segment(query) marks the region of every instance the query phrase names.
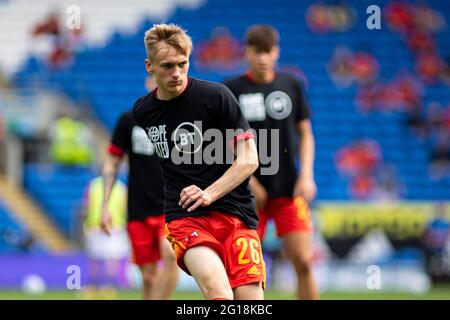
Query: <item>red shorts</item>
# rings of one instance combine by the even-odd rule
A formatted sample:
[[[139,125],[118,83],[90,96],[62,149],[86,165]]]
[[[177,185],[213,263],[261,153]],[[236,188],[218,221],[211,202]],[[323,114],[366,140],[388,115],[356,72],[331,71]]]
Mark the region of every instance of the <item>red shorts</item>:
[[[293,232],[305,232],[310,233],[313,231],[308,203],[301,197],[292,198],[286,197],[281,197],[279,198],[269,199],[264,210],[259,212],[258,234],[261,240],[263,238],[268,220],[274,218],[277,234],[280,237]]]
[[[163,214],[159,216],[153,216],[149,217],[144,220],[130,221],[128,224],[128,231],[130,238],[133,254],[133,262],[139,266],[158,261],[161,257],[160,250],[160,243],[164,238],[164,230],[165,218]]]
[[[173,247],[177,257],[177,262],[180,268],[190,275],[190,273],[184,263],[184,255],[187,250],[195,246],[206,246],[218,253],[225,267],[231,287],[233,288],[251,283],[262,282],[264,289],[266,278],[265,265],[262,254],[260,240],[256,231],[248,228],[246,224],[235,215],[212,212],[209,215],[196,217],[187,217],[171,221],[166,226],[166,235]]]

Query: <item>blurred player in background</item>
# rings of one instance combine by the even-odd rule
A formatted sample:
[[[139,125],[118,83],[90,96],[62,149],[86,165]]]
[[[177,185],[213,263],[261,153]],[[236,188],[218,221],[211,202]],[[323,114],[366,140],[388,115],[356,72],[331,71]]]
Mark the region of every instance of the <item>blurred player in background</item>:
[[[114,129],[103,169],[103,173],[105,181],[105,201],[103,206],[102,227],[105,232],[110,233],[112,217],[106,204],[110,196],[117,174],[119,165],[124,155],[128,153],[129,169],[128,225],[128,231],[133,251],[134,262],[139,266],[143,277],[143,299],[168,299],[176,288],[178,277],[178,268],[175,254],[169,243],[165,238],[163,206],[164,202],[163,185],[159,161],[155,153],[155,148],[148,138],[144,130],[137,125],[130,111],[121,115]],[[156,87],[152,78],[146,78],[146,85],[150,92]],[[162,258],[163,264],[162,269],[157,263]]]
[[[250,70],[244,75],[225,82],[238,99],[242,110],[251,127],[255,129],[278,129],[280,134],[279,149],[279,171],[273,175],[262,175],[258,169],[250,180],[251,189],[256,199],[260,221],[258,227],[258,232],[262,240],[268,219],[274,219],[278,236],[283,237],[286,254],[293,264],[298,278],[298,298],[303,299],[318,299],[318,291],[312,272],[311,255],[312,227],[308,204],[316,195],[313,167],[314,157],[314,139],[311,127],[309,107],[299,81],[290,75],[276,72],[275,67],[279,57],[279,34],[273,27],[265,25],[256,25],[249,28],[246,34],[246,56]],[[297,175],[295,161],[298,150],[301,167],[300,175]],[[299,141],[298,147],[295,141]]]
[[[147,52],[146,68],[155,78],[158,88],[137,101],[132,113],[139,125],[148,131],[148,136],[155,145],[161,163],[164,181],[166,226],[167,237],[171,242],[176,253],[179,266],[186,272],[194,277],[206,299],[264,299],[265,269],[260,242],[256,229],[257,217],[248,183],[248,179],[258,166],[257,152],[252,133],[241,112],[237,101],[228,88],[221,84],[203,81],[188,77],[189,57],[192,50],[192,40],[180,26],[161,24],[153,26],[145,35],[145,44]],[[202,138],[209,127],[220,133],[218,139],[226,137],[226,128],[234,132],[229,141],[234,148],[235,158],[231,152],[231,163],[215,162],[207,164],[204,157],[194,163],[192,157],[205,154],[197,152],[212,145]],[[175,158],[182,155],[187,160],[177,164]]]
[[[95,298],[99,289],[106,299],[115,298],[117,292],[118,276],[120,269],[121,262],[129,256],[129,246],[126,228],[126,207],[127,189],[124,183],[119,181],[110,192],[108,204],[111,220],[110,236],[105,235],[101,229],[101,221],[103,197],[104,181],[101,176],[91,180],[85,190],[82,216],[84,221],[83,228],[85,236],[85,245],[89,261],[88,264],[88,285],[84,293],[86,298],[90,299]],[[102,276],[106,274],[106,279]]]

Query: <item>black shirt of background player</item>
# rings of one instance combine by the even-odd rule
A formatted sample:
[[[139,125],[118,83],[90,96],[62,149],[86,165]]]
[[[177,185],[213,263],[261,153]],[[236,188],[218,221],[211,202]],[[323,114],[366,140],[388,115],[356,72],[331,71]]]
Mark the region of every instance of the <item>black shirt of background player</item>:
[[[256,84],[247,74],[224,82],[238,99],[243,113],[252,128],[258,132],[259,129],[278,129],[280,134],[279,149],[279,170],[277,174],[271,175],[261,175],[262,163],[259,169],[255,172],[255,176],[267,190],[269,198],[286,197],[292,197],[293,191],[297,177],[295,162],[298,157],[298,121],[310,118],[310,110],[300,82],[292,76],[287,74],[277,73],[273,82],[268,84]],[[268,149],[267,155],[271,155],[270,140],[270,132],[267,139]],[[259,147],[263,141],[258,141]]]
[[[155,148],[148,138],[146,132],[136,124],[131,112],[122,113],[113,131],[111,145],[109,149],[112,154],[120,155],[125,152],[128,154],[129,162],[128,197],[128,221],[142,220],[150,216],[157,216],[163,214],[164,195],[163,194],[163,183],[159,161],[155,153]]]
[[[151,141],[155,144],[161,163],[164,182],[165,206],[166,221],[170,221],[188,216],[196,216],[205,215],[212,211],[237,215],[252,229],[256,229],[258,219],[254,204],[254,199],[250,191],[247,179],[240,185],[223,197],[206,207],[200,207],[190,213],[178,205],[181,191],[191,185],[195,185],[204,190],[222,176],[232,164],[224,161],[222,163],[209,165],[202,160],[200,164],[190,163],[176,164],[171,155],[174,152],[181,155],[177,133],[181,128],[196,136],[193,138],[198,144],[193,146],[192,158],[207,147],[212,142],[203,140],[205,131],[212,128],[218,129],[222,134],[224,147],[230,141],[225,141],[226,129],[241,129],[245,132],[251,128],[243,116],[236,99],[227,87],[221,84],[188,78],[188,84],[184,92],[171,100],[163,101],[156,98],[156,92],[152,92],[141,98],[136,102],[133,111],[134,117],[140,126],[146,130]],[[235,136],[234,139],[247,138],[249,133]]]

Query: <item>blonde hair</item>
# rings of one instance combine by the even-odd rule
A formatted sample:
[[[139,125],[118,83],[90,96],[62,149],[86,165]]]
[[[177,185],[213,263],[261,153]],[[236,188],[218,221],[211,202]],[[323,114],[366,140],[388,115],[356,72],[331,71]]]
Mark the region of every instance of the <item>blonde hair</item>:
[[[152,60],[158,47],[156,46],[160,42],[164,42],[174,48],[179,52],[187,56],[192,52],[193,48],[192,39],[187,34],[185,30],[178,26],[174,24],[156,24],[145,33],[144,41],[148,58]]]

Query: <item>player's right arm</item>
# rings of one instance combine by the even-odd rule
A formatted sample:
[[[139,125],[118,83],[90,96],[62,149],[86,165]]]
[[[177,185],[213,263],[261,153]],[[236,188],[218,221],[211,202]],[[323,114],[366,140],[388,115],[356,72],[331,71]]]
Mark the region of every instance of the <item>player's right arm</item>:
[[[103,183],[104,187],[103,194],[101,224],[101,228],[106,234],[110,234],[112,227],[112,220],[111,215],[108,209],[108,205],[112,190],[116,181],[120,163],[123,157],[129,148],[129,126],[130,126],[128,113],[123,113],[119,119],[113,131],[111,142],[106,153],[106,158],[103,165],[102,170]]]
[[[104,186],[103,191],[102,214],[101,217],[101,228],[106,234],[110,235],[112,226],[112,220],[111,215],[108,209],[108,205],[112,190],[117,179],[118,170],[122,157],[109,153],[107,153],[105,161],[102,168],[103,186]]]

